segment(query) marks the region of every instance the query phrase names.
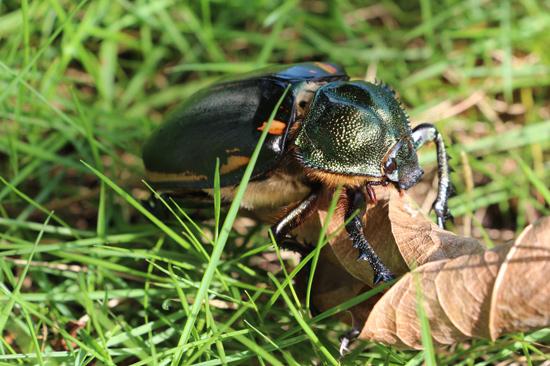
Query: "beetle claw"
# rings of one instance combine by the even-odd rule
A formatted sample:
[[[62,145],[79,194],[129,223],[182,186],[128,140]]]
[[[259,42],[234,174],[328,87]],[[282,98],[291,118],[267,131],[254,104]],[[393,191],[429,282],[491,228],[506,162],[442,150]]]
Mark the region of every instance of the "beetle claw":
[[[395,279],[395,276],[387,269],[385,268],[381,270],[375,270],[374,273],[373,282],[373,286],[376,286],[380,281],[389,282]]]
[[[368,195],[371,201],[375,204],[377,203],[377,200],[375,192],[371,185],[367,185],[366,188]]]
[[[149,212],[156,217],[163,220],[168,218],[168,211],[162,201],[169,202],[171,195],[165,193],[160,194],[161,199],[153,193],[147,200],[141,200],[141,205]]]
[[[404,192],[403,188],[399,186],[398,189],[400,197],[403,197],[404,196]]]
[[[292,251],[299,254],[303,257],[306,257],[313,250],[313,246],[309,243],[305,242],[303,243],[296,239],[296,236],[292,237],[286,237],[279,241],[278,239],[277,243],[281,249]]]
[[[447,220],[453,221],[454,219],[454,218],[448,209],[447,212],[443,215],[439,216],[438,214],[437,219],[437,223],[439,227],[445,229]]]
[[[341,342],[339,349],[339,354],[340,352],[341,357],[345,357],[344,352],[349,353],[351,352],[348,347],[350,341],[348,338],[344,337]]]
[[[339,348],[339,352],[342,357],[345,357],[344,352],[344,351],[348,353],[351,351],[348,349],[348,345],[358,337],[361,331],[361,329],[356,328],[352,328],[345,333],[341,339],[341,343]]]
[[[439,201],[441,200],[436,200],[433,205],[432,208],[435,212],[437,217],[437,223],[439,227],[445,229],[447,220],[451,220],[452,222],[453,217],[449,209],[446,204],[446,200],[445,202]],[[452,192],[452,189],[449,189],[447,195],[448,198],[450,196],[450,192]]]
[[[380,281],[389,282],[395,279],[395,277],[390,270],[385,267],[378,258],[378,264],[376,261],[372,261],[367,251],[360,251],[357,261],[365,260],[371,264],[374,272],[373,281],[373,285],[377,285]],[[358,247],[355,243],[352,247]]]

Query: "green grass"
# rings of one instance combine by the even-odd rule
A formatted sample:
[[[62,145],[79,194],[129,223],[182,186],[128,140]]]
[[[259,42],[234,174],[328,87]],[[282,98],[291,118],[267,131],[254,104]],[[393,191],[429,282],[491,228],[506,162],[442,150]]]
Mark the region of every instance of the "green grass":
[[[347,329],[324,313],[311,320],[290,290],[292,274],[279,270],[272,274],[256,263],[268,261],[261,254],[272,251],[266,227],[239,220],[239,229],[228,231],[234,211],[222,210],[216,223],[217,208],[176,211],[181,220],[159,221],[147,216],[138,201],[148,197],[139,149],[167,109],[222,76],[271,64],[318,60],[341,63],[354,79],[383,80],[396,88],[414,123],[434,122],[447,141],[455,172],[451,178],[459,194],[450,200],[458,234],[487,235],[497,245],[543,215],[549,215],[550,145],[550,52],[548,48],[550,4],[537,1],[370,1],[231,1],[177,3],[173,1],[25,1],[0,1],[0,290],[0,365],[108,365],[245,364],[276,365],[333,364],[418,365],[434,358],[438,365],[490,365],[514,358],[535,365],[548,357],[549,331],[506,337],[495,343],[477,339],[442,351],[402,352],[378,344],[360,344],[342,360],[338,354],[338,336]],[[435,169],[435,149],[424,148],[420,157],[427,178],[410,192],[422,203]],[[473,189],[466,189],[463,150],[472,173]],[[72,332],[70,322],[82,320],[83,328]],[[485,232],[469,222],[471,212]]]

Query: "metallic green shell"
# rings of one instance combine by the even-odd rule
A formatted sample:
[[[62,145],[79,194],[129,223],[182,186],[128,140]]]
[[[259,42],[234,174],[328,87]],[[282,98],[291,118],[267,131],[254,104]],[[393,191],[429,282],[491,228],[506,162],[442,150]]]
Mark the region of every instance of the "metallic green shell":
[[[157,188],[212,188],[214,184],[214,175],[217,157],[220,161],[220,182],[222,187],[239,183],[262,132],[275,106],[289,83],[292,87],[276,114],[253,172],[253,179],[263,179],[276,168],[281,161],[287,148],[287,133],[296,119],[297,98],[310,82],[316,84],[349,79],[343,68],[334,64],[316,62],[290,65],[278,65],[223,79],[211,86],[197,92],[171,111],[166,117],[164,122],[151,135],[143,148],[143,160],[149,181]],[[307,94],[309,100],[314,96]]]
[[[411,133],[410,125],[406,114],[392,91],[387,86],[360,81],[335,82],[324,85],[318,90],[294,143],[299,149],[300,158],[305,165],[315,169],[336,173],[377,177],[383,177],[382,167],[385,157],[393,146],[404,137],[409,137]],[[407,151],[408,155],[400,152],[399,157],[404,160],[401,165],[404,169],[407,164],[418,165],[416,155]]]

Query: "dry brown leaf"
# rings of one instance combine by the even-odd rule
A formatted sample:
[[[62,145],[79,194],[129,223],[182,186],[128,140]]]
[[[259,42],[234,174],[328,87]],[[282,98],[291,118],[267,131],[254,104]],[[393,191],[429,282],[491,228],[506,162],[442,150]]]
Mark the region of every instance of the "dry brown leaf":
[[[446,258],[452,258],[460,255],[483,252],[486,246],[474,238],[463,238],[440,228],[412,205],[406,196],[401,197],[395,190],[384,188],[380,188],[375,191],[378,199],[378,204],[368,203],[364,219],[366,223],[364,233],[367,240],[385,265],[391,270],[394,275],[399,276],[409,271],[413,267],[429,262]],[[357,261],[358,253],[352,244],[346,231],[342,228],[329,243],[332,250],[339,261],[341,266],[356,278],[372,286],[373,280],[373,271],[370,265],[365,261]],[[343,226],[344,220],[343,215],[337,212],[332,218],[327,228],[327,236],[331,235]],[[326,218],[326,211],[319,209],[319,215],[322,223]]]
[[[507,334],[538,329],[550,326],[550,289],[547,285],[550,272],[550,218],[545,218],[524,230],[515,243],[505,244],[486,251],[484,245],[475,239],[461,237],[440,228],[412,205],[407,198],[389,190],[378,190],[379,203],[367,206],[365,236],[380,258],[396,276],[409,271],[411,267],[419,266],[399,280],[374,306],[372,299],[349,310],[355,323],[368,316],[359,338],[393,345],[398,348],[422,349],[421,336],[417,308],[417,288],[421,290],[424,311],[429,321],[433,343],[437,347],[448,345],[470,338],[495,338]],[[322,312],[371,288],[373,271],[365,261],[357,262],[357,253],[344,230],[340,230],[323,251],[316,274],[314,302]],[[340,214],[333,217],[326,230],[328,236],[342,226],[344,217]],[[320,217],[323,222],[327,214],[320,210]],[[339,273],[337,277],[331,278],[331,274]]]
[[[480,316],[481,314],[488,313],[491,307],[490,302],[494,281],[501,265],[512,244],[510,243],[493,248],[481,255],[462,256],[444,264],[443,269],[438,275],[435,284],[443,310],[449,318],[463,334],[469,337],[490,338],[488,319]],[[453,284],[451,292],[447,288],[449,284]]]
[[[550,288],[547,283],[550,276],[550,217],[545,217],[526,228],[518,238],[508,254],[497,276],[491,302],[490,327],[491,339],[495,339],[501,335],[532,330],[550,326]]]
[[[423,265],[408,274],[394,286],[374,307],[359,338],[393,344],[397,347],[421,349],[420,333],[417,316],[417,297],[414,291],[415,281],[420,285],[424,299],[423,306],[430,323],[431,330],[436,346],[449,345],[468,338],[489,338],[493,340],[503,335],[539,329],[550,326],[550,288],[546,285],[550,274],[550,241],[547,236],[550,231],[550,217],[545,217],[523,231],[514,244],[501,245],[480,254],[465,255],[454,259],[441,260]],[[377,324],[389,312],[397,325],[391,334],[381,333]],[[394,304],[394,297],[400,297],[400,303]]]
[[[319,263],[323,264],[318,266],[315,273],[314,282],[311,291],[311,302],[314,306],[314,310],[320,312],[330,309],[347,301],[370,289],[367,285],[351,276],[346,270],[339,266],[333,252],[328,247],[320,253]],[[353,313],[345,312],[338,313],[336,317],[338,320],[355,328],[363,326],[371,309],[381,296],[369,300],[357,307]],[[305,283],[306,281],[299,281],[296,283]],[[367,308],[369,309],[366,313]]]
[[[410,266],[419,266],[425,263],[441,259],[452,258],[467,254],[482,253],[487,248],[484,244],[476,239],[461,237],[453,233],[438,227],[436,223],[432,222],[424,213],[414,207],[407,197],[402,197],[394,190],[389,190],[389,219],[395,241],[404,260]]]

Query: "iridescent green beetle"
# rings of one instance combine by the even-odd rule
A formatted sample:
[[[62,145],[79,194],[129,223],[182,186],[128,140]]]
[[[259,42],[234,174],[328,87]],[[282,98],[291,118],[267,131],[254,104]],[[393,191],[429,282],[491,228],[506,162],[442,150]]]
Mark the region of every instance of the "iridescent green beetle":
[[[438,155],[439,179],[438,196],[433,206],[440,226],[444,227],[446,220],[451,217],[446,203],[451,192],[448,158],[442,138],[433,125],[422,124],[411,130],[408,117],[389,86],[361,81],[351,81],[342,67],[327,63],[304,63],[271,67],[223,80],[198,92],[173,110],[144,145],[143,158],[149,180],[154,187],[168,189],[194,189],[212,193],[216,158],[221,159],[220,176],[223,200],[232,200],[243,173],[269,117],[286,88],[290,85],[290,89],[275,116],[241,205],[250,209],[287,207],[286,214],[273,225],[272,230],[277,242],[287,247],[295,241],[287,235],[308,219],[315,210],[324,189],[334,190],[341,183],[344,188],[346,219],[352,218],[346,229],[359,253],[359,259],[366,259],[374,269],[373,283],[393,280],[393,276],[371,248],[362,232],[362,222],[355,212],[367,196],[376,203],[373,186],[393,184],[399,190],[407,190],[417,183],[423,173],[415,151],[428,142],[436,142]]]

